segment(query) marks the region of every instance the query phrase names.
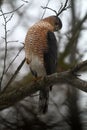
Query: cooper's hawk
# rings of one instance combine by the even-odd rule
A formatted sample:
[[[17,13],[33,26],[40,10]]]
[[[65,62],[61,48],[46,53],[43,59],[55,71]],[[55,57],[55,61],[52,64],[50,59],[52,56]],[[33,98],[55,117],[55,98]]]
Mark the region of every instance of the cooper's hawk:
[[[29,65],[32,73],[35,77],[46,77],[44,76],[49,75],[56,72],[57,58],[57,42],[55,36],[53,32],[58,30],[61,29],[62,25],[62,23],[60,19],[56,16],[51,16],[46,18],[45,18],[41,20],[35,24],[29,29],[25,39],[25,53],[26,61]],[[39,110],[41,113],[45,113],[47,110],[48,106],[49,88],[44,86],[44,89],[42,90],[40,90],[39,103]]]

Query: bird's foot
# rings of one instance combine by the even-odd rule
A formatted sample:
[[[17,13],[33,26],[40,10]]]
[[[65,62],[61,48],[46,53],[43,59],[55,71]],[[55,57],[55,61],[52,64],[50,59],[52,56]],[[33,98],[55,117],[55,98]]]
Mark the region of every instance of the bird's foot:
[[[38,76],[40,77],[34,77],[32,81],[36,82],[42,79],[42,76]]]

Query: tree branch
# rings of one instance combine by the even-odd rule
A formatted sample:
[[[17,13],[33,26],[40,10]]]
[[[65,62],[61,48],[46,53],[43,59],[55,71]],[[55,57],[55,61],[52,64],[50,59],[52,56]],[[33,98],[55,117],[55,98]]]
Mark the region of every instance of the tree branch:
[[[11,84],[13,80],[16,76],[22,67],[25,62],[25,58],[24,58],[14,73],[4,88],[2,92],[4,92],[9,86]]]
[[[24,4],[23,4],[14,10],[4,13],[4,15],[6,15],[11,14],[15,12],[24,6]],[[0,14],[1,17],[3,14]]]
[[[87,66],[87,60],[84,61],[79,64],[77,64],[73,69],[72,67],[72,71],[71,69],[72,73],[76,73],[82,69]]]
[[[87,82],[80,79],[75,75],[72,73],[72,69],[69,70],[64,72],[58,73],[53,74],[42,79],[40,81],[28,83],[27,86],[23,85],[20,83],[19,82],[19,86],[12,87],[8,87],[5,91],[0,94],[0,110],[2,110],[9,107],[13,105],[19,101],[23,99],[28,96],[32,95],[33,94],[39,90],[43,89],[44,86],[48,87],[48,86],[56,84],[67,84],[71,85],[71,86],[79,89],[85,92],[87,92]],[[83,68],[85,66],[87,66],[87,60],[79,64],[74,67],[73,66],[73,71],[77,71],[76,72]]]
[[[71,5],[67,6],[68,0],[66,0],[64,6],[61,6],[57,14],[58,17],[63,11],[64,11],[69,8],[71,7],[69,6]]]
[[[55,16],[59,16],[61,13],[71,7],[69,6],[71,5],[66,5],[68,4],[68,0],[66,0],[64,5],[61,4],[61,6],[59,10],[58,11],[58,12],[55,10],[51,8],[46,5],[46,7],[41,6],[42,8],[46,10],[47,9],[51,10],[52,11],[57,15]]]

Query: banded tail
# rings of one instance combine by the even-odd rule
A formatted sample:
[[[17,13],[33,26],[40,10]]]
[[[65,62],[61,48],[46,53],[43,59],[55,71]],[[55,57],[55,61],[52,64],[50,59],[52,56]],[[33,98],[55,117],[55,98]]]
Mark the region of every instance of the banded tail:
[[[49,95],[49,88],[47,86],[45,89],[45,86],[43,90],[40,90],[39,103],[39,113],[44,114],[46,113],[48,109],[48,105]]]

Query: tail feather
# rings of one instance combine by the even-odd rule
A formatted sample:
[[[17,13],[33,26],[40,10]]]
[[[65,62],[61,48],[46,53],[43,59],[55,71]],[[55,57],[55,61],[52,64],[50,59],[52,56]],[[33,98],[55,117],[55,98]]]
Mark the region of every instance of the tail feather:
[[[39,112],[43,114],[45,114],[46,113],[48,109],[48,105],[49,95],[49,88],[44,88],[46,89],[40,90],[39,103]]]

